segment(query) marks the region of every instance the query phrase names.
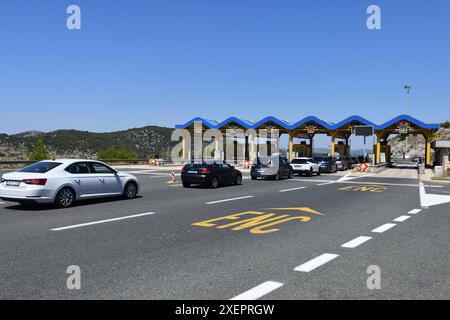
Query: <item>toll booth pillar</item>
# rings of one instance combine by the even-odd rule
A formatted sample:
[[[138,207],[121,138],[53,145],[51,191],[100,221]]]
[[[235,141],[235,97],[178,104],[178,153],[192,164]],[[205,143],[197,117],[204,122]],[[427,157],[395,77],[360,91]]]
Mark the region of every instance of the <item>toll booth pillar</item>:
[[[377,165],[381,163],[381,136],[378,134],[376,135],[377,141],[375,148],[375,164]]]
[[[186,148],[187,150],[186,146],[187,148],[186,144],[186,140],[183,136],[182,141],[182,161],[185,162],[187,158],[186,157],[186,150],[187,152]]]
[[[293,132],[291,131],[289,131],[289,161],[292,161],[293,155],[293,139],[294,141]]]
[[[427,137],[425,137],[426,139],[425,157],[425,164],[426,168],[430,168],[431,164],[431,138]]]
[[[254,161],[256,157],[255,150],[255,138],[254,134],[251,135],[250,144],[250,157],[249,161]]]
[[[331,157],[334,157],[335,153],[335,134],[333,131],[331,134]]]
[[[249,152],[249,137],[247,134],[245,137],[244,155],[244,161],[248,161],[250,160],[249,157],[250,157]]]

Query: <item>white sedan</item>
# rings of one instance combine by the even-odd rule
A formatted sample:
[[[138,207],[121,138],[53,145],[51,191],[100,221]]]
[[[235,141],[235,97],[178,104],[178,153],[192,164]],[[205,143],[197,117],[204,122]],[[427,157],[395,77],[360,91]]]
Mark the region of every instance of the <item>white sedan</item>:
[[[0,199],[7,201],[11,201],[25,204],[28,203],[54,203],[60,207],[70,207],[77,200],[103,197],[122,196],[127,199],[135,198],[139,190],[139,182],[135,176],[125,173],[119,172],[100,161],[86,160],[63,159],[65,160],[48,160],[35,163],[15,172],[5,174],[1,177],[0,190]]]
[[[293,167],[293,171],[294,173],[298,173],[300,175],[304,173],[305,174],[309,176],[312,176],[315,172],[318,176],[319,175],[321,174],[321,170],[319,165],[313,158],[309,158],[304,157],[300,158],[296,158],[291,161],[291,166]]]

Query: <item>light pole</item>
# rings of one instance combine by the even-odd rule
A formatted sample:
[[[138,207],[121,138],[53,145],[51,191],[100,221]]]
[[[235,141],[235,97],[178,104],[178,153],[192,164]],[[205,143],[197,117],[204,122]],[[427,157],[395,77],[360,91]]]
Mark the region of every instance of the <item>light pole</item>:
[[[410,85],[406,84],[405,86],[404,84],[404,89],[406,92],[406,101],[405,103],[406,107],[406,111],[408,108],[408,103],[409,101],[408,96],[409,96],[412,89],[412,85]],[[408,138],[408,134],[407,133],[405,139],[404,156],[404,160],[406,159],[407,153]]]

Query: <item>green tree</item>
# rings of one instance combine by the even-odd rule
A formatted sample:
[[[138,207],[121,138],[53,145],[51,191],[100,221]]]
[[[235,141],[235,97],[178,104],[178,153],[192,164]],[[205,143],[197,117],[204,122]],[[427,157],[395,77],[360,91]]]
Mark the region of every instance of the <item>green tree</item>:
[[[450,128],[450,122],[448,121],[444,121],[446,122],[441,123],[441,128],[445,128],[446,129]]]
[[[30,160],[42,160],[49,159],[50,156],[46,145],[42,139],[38,139],[36,143],[34,145],[30,156]]]

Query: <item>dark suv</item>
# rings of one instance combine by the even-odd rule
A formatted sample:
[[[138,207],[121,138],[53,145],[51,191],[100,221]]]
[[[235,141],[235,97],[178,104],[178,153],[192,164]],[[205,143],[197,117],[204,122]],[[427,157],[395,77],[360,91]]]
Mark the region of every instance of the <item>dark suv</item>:
[[[218,163],[209,164],[205,163],[197,164],[191,163],[193,164],[186,164],[182,169],[181,173],[181,177],[182,183],[184,187],[188,187],[192,184],[196,184],[207,185],[213,188],[217,188],[220,184],[229,184],[242,185],[242,173],[233,166],[226,164],[216,164]]]
[[[327,173],[334,173],[338,171],[337,165],[334,157],[315,157],[314,160],[319,163],[320,168],[322,172]]]
[[[251,179],[255,180],[258,178],[272,178],[278,180],[283,177],[289,179],[293,178],[293,169],[286,157],[274,156],[269,157],[265,158],[258,157],[255,162],[255,163],[251,168]],[[278,171],[274,163],[275,161],[278,161]]]

